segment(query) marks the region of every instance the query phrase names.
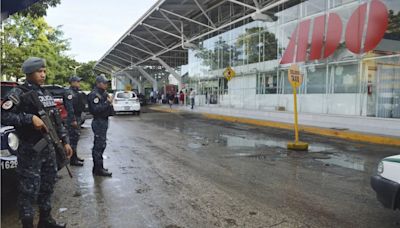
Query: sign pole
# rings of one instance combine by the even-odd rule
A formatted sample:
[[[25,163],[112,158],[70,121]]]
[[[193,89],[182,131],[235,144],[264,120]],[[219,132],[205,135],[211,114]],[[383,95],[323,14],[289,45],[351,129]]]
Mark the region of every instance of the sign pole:
[[[288,79],[293,89],[294,105],[294,124],[295,138],[295,142],[290,142],[287,144],[287,148],[292,150],[303,151],[307,151],[308,149],[308,143],[302,142],[299,141],[298,117],[297,106],[297,88],[302,84],[303,78],[297,65],[293,65],[289,68],[288,73]]]
[[[293,87],[294,101],[294,116],[295,124],[294,122],[295,134],[295,143],[298,143],[299,142],[298,125],[298,120],[297,103],[297,92],[295,87]]]

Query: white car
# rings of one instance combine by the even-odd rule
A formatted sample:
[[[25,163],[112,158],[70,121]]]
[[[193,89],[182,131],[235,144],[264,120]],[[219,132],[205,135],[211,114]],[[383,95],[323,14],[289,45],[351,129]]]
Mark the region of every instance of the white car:
[[[131,91],[118,91],[114,93],[113,99],[113,103],[114,111],[117,112],[131,112],[134,114],[140,115],[141,106],[140,105],[139,99],[135,93]]]
[[[400,155],[395,155],[388,157],[384,158],[379,164],[377,170],[377,175],[371,177],[371,185],[377,194],[377,198],[382,204],[385,208],[394,209],[392,210],[400,209]]]

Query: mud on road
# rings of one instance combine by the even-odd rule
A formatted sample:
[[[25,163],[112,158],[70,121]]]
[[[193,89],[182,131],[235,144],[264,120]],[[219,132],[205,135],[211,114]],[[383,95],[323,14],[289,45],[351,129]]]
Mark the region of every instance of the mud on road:
[[[60,171],[61,178],[57,183],[53,200],[54,204],[53,213],[57,219],[68,223],[68,227],[166,227],[170,228],[187,227],[400,227],[400,213],[382,208],[369,184],[369,178],[373,174],[380,159],[390,155],[399,153],[399,148],[346,141],[307,134],[301,135],[303,141],[311,142],[310,153],[294,152],[286,150],[286,143],[293,138],[292,132],[288,131],[206,119],[195,114],[169,113],[145,112],[141,116],[121,115],[111,117],[104,165],[114,173],[112,178],[93,177],[91,173],[92,166],[91,153],[93,135],[90,128],[90,121],[85,123],[79,147],[79,155],[85,158],[85,166],[80,168],[72,167],[74,178],[70,180],[65,170]],[[16,209],[12,202],[7,202],[2,212],[2,227],[19,227]]]

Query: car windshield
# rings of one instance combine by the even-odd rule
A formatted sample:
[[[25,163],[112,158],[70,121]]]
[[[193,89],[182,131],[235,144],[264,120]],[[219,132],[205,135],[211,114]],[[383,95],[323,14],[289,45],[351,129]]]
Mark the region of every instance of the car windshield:
[[[117,96],[115,97],[120,98],[126,98],[124,99],[134,98],[136,97],[134,93],[125,92],[123,93],[117,93]]]

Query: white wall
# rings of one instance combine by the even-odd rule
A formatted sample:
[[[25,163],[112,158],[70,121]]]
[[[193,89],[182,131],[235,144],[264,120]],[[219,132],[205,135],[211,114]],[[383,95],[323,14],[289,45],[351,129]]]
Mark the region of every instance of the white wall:
[[[244,76],[237,76],[228,82],[228,94],[220,95],[218,106],[223,107],[243,109],[272,111],[276,110],[278,106],[283,107],[287,111],[293,112],[294,108],[293,99],[293,94],[256,94],[256,75],[246,75]],[[367,94],[350,93],[352,94],[298,94],[298,111],[301,113],[327,114],[365,116],[366,115],[367,99]],[[205,105],[205,96],[198,96],[196,100],[197,104],[201,105]]]

